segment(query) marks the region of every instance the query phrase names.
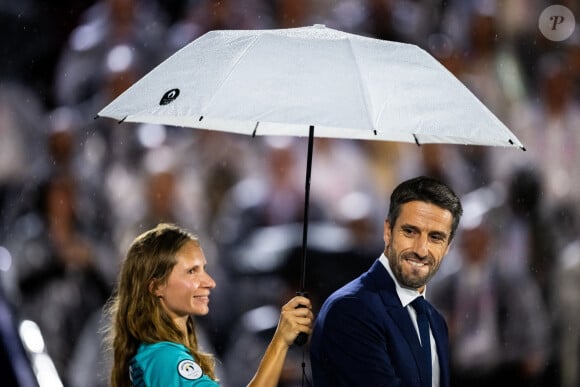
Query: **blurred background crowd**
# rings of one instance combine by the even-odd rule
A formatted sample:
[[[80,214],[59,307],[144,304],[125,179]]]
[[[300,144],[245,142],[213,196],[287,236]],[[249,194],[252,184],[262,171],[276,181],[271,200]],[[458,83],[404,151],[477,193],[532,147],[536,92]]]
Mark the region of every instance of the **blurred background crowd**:
[[[101,347],[102,308],[113,288],[119,265],[132,238],[161,221],[175,222],[199,235],[217,286],[212,296],[210,316],[198,320],[205,346],[221,359],[218,369],[224,386],[243,386],[249,379],[276,324],[280,304],[298,289],[307,141],[296,138],[255,138],[213,131],[115,122],[106,118],[92,119],[108,102],[171,54],[208,30],[286,28],[318,24],[376,38],[417,44],[435,56],[516,134],[528,151],[501,148],[315,139],[313,160],[307,286],[316,309],[330,292],[365,270],[383,251],[382,229],[391,190],[400,181],[423,173],[447,181],[464,200],[465,215],[450,253],[426,295],[445,315],[449,324],[455,385],[580,386],[580,132],[580,27],[566,41],[547,40],[538,30],[538,16],[552,1],[540,0],[64,0],[58,2],[1,0],[0,5],[0,213],[0,330],[4,338],[2,374],[10,375],[11,363],[23,385],[35,385],[26,375],[24,356],[48,354],[63,386],[106,386],[109,362]],[[300,386],[304,348],[293,348],[281,386]],[[28,332],[37,326],[45,344],[25,340],[25,351],[10,339],[15,331]],[[580,19],[580,1],[558,1]],[[37,374],[52,369],[41,362],[35,364]]]

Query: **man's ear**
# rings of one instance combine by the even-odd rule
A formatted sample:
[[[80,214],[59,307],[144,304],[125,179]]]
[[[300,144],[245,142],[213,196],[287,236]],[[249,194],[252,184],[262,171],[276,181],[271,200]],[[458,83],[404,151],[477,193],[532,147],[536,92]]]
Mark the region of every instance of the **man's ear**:
[[[390,223],[388,219],[386,219],[384,223],[384,231],[383,236],[385,244],[386,245],[388,245],[391,239],[391,227]]]
[[[450,241],[447,245],[446,249],[443,255],[444,256],[446,256],[448,253],[453,243],[453,241]]]

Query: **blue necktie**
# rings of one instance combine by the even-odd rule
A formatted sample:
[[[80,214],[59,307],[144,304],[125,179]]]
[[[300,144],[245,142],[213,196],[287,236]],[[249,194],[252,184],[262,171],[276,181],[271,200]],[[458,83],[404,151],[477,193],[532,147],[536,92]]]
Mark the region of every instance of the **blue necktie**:
[[[427,315],[427,311],[426,302],[423,296],[420,296],[410,303],[416,311],[421,342],[423,357],[424,355],[424,362],[426,369],[427,381],[426,385],[431,387],[432,369],[430,336],[429,331],[429,323]]]

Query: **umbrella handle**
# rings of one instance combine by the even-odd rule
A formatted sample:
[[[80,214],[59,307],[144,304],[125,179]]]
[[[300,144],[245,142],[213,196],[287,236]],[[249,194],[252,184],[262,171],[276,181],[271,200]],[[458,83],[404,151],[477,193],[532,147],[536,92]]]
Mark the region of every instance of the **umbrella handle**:
[[[305,344],[306,343],[308,339],[308,335],[304,332],[300,332],[298,336],[294,339],[294,344],[301,346]],[[308,297],[308,292],[300,291],[299,291],[295,293],[297,294],[295,295],[301,296]],[[305,306],[300,304],[295,308],[305,308]]]

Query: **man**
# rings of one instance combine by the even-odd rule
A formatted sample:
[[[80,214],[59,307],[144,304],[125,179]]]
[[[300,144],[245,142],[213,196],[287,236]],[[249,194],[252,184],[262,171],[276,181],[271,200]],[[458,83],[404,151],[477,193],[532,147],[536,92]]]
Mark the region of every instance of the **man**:
[[[311,343],[311,356],[314,386],[318,387],[335,386],[432,386],[449,387],[449,354],[447,326],[443,318],[431,305],[424,301],[426,284],[437,271],[454,235],[462,213],[462,207],[458,198],[450,188],[434,179],[423,176],[401,183],[392,193],[388,216],[384,225],[385,250],[368,271],[332,294],[323,305],[316,321]],[[423,322],[422,308],[427,312]]]

